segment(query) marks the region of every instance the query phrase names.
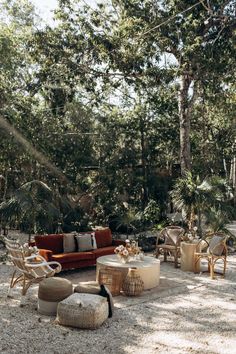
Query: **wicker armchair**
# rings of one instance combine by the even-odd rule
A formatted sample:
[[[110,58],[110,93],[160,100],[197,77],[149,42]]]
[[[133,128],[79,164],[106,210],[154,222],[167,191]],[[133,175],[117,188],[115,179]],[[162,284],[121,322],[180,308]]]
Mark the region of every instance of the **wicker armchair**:
[[[195,252],[194,256],[194,260],[195,272],[196,272],[197,265],[201,260],[202,259],[206,259],[208,263],[208,272],[210,273],[211,279],[214,279],[215,271],[214,269],[216,262],[220,260],[223,261],[223,273],[219,273],[225,276],[227,259],[227,248],[226,243],[227,237],[225,234],[221,233],[217,233],[210,239],[209,243],[207,240],[200,240],[198,245],[201,250],[201,252]]]
[[[39,283],[42,279],[53,276],[61,271],[61,265],[57,262],[46,262],[44,258],[38,254],[34,254],[30,256],[25,256],[25,253],[18,242],[5,238],[5,242],[8,252],[8,256],[12,262],[15,268],[12,276],[9,288],[8,296],[10,297],[13,288],[16,284],[21,283],[22,287],[21,305],[24,305],[27,291],[31,285],[35,283]]]
[[[167,256],[170,255],[174,257],[174,261],[175,267],[176,269],[178,266],[178,259],[180,255],[180,243],[182,239],[182,237],[185,231],[182,227],[176,226],[168,226],[162,230],[160,234],[157,238],[156,247],[156,258],[158,258],[160,254],[164,254],[164,261],[167,261]],[[161,244],[158,243],[161,238],[164,242]]]

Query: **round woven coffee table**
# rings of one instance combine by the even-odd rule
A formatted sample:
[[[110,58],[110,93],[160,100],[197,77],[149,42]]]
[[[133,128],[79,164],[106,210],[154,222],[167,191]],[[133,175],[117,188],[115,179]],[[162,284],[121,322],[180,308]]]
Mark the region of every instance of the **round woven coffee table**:
[[[160,260],[149,256],[144,256],[144,260],[131,261],[125,264],[121,263],[117,255],[108,255],[97,258],[96,276],[98,281],[99,274],[99,270],[103,270],[109,268],[113,268],[120,271],[122,275],[121,281],[123,282],[128,272],[129,268],[133,267],[137,268],[138,273],[143,281],[144,283],[144,290],[151,289],[159,285],[160,277]]]

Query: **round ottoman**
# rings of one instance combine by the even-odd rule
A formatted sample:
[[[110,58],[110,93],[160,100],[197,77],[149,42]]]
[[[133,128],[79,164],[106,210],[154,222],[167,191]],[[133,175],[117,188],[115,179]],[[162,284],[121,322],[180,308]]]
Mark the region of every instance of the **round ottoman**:
[[[73,288],[72,284],[69,280],[62,278],[57,278],[51,277],[53,278],[47,278],[43,280],[39,283],[38,296],[38,313],[45,315],[56,315],[57,311],[57,306],[60,301],[65,299],[73,293]]]
[[[75,293],[70,296],[58,304],[57,313],[57,318],[58,322],[62,325],[80,328],[89,329],[94,329],[102,325],[104,321],[108,318],[108,303],[106,298],[96,295],[86,293]]]

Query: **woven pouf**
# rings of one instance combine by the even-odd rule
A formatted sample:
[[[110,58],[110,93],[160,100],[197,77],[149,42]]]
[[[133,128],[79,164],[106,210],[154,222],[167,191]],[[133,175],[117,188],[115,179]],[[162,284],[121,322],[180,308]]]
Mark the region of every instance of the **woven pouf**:
[[[43,280],[39,283],[38,296],[38,313],[45,315],[56,315],[58,303],[63,300],[69,296],[73,293],[73,288],[72,284],[69,280],[62,278],[57,278],[53,277],[51,278],[47,278]]]
[[[85,293],[94,294],[102,296],[106,298],[108,302],[109,312],[109,316],[107,317],[112,317],[114,310],[114,304],[112,295],[108,288],[104,285],[99,285],[99,283],[95,281],[89,281],[87,282],[79,282],[77,286],[74,288],[74,292],[77,293]]]
[[[70,296],[58,304],[57,313],[57,317],[58,323],[62,325],[80,328],[89,329],[94,329],[102,325],[104,321],[108,318],[108,304],[107,299],[98,295],[94,295],[86,293],[75,293]]]

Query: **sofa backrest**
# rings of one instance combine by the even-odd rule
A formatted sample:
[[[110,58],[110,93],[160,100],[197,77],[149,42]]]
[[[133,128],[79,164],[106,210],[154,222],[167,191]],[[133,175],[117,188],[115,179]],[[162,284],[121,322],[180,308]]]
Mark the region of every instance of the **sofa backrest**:
[[[103,228],[105,229],[101,229],[95,230],[95,235],[97,246],[97,248],[100,248],[110,246],[112,245],[112,237],[111,230],[108,228]]]
[[[51,234],[49,235],[37,235],[35,236],[35,240],[36,246],[40,249],[47,249],[52,251],[54,255],[55,254],[58,254],[63,253],[63,234]]]
[[[55,254],[59,254],[64,252],[63,241],[64,234],[50,234],[48,235],[36,235],[35,238],[35,242],[36,246],[40,249],[46,249],[50,250]],[[105,229],[101,229],[95,230],[95,235],[97,246],[97,248],[107,247],[112,245],[112,237],[111,230],[108,228],[103,228]],[[90,232],[85,232],[88,233]]]

